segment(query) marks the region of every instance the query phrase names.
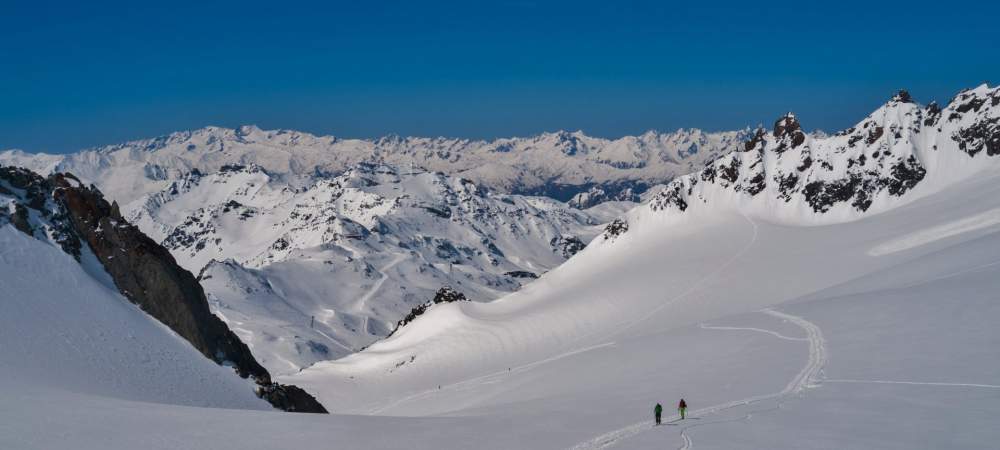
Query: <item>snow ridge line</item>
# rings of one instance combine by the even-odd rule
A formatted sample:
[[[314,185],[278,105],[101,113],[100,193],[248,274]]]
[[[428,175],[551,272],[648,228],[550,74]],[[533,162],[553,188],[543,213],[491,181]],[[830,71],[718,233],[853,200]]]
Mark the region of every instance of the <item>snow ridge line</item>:
[[[824,338],[819,327],[803,318],[771,309],[764,309],[759,312],[791,322],[807,331],[809,346],[809,357],[803,369],[779,392],[751,397],[690,411],[689,416],[702,416],[721,412],[736,407],[748,405],[762,401],[800,393],[807,388],[816,386],[827,360],[827,351]],[[570,450],[592,450],[608,448],[622,441],[654,427],[653,423],[647,420],[614,430],[573,446]],[[689,449],[694,445],[690,437],[684,432],[695,425],[681,429],[682,449]],[[679,415],[672,415],[665,420],[674,421],[679,419]],[[708,423],[696,425],[709,425]],[[778,334],[773,332],[767,334]]]

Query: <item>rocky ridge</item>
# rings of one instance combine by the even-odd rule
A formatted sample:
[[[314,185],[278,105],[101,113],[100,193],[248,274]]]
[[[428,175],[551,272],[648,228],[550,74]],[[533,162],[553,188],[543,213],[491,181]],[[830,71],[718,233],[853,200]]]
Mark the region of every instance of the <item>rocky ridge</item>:
[[[273,405],[286,411],[309,412],[327,412],[314,398],[297,387],[273,383],[269,373],[255,359],[248,348],[221,320],[211,313],[204,292],[192,274],[178,265],[167,250],[143,234],[139,229],[122,218],[117,203],[108,203],[97,188],[84,186],[74,175],[60,173],[44,178],[25,169],[0,166],[0,226],[7,222],[31,237],[55,244],[81,262],[86,258],[99,262],[123,296],[182,337],[205,356],[219,364],[232,366],[239,376],[253,379],[258,386],[257,393]]]
[[[988,166],[979,160],[1000,154],[1000,88],[983,85],[959,93],[943,108],[934,103],[924,106],[917,104],[906,91],[901,91],[855,126],[834,135],[821,137],[804,133],[797,117],[790,113],[778,119],[770,131],[761,128],[739,149],[708,162],[702,170],[674,180],[631,217],[644,212],[671,211],[681,213],[694,209],[729,207],[752,214],[759,208],[774,220],[821,224],[849,220],[896,206],[915,197],[906,194],[923,185],[939,184],[962,173],[982,170]],[[609,239],[626,232],[628,223],[619,221],[607,226],[604,236]]]

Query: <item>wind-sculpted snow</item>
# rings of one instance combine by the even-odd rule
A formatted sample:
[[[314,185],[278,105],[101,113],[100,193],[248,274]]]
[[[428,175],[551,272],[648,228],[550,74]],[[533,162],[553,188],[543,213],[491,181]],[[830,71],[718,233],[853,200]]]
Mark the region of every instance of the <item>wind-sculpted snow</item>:
[[[487,301],[514,290],[573,256],[595,235],[607,211],[593,215],[550,199],[493,193],[466,179],[386,165],[360,164],[339,176],[320,180],[308,187],[294,188],[258,165],[228,166],[216,173],[190,172],[161,191],[143,197],[124,207],[126,216],[169,249],[183,266],[199,274],[216,312],[228,321],[268,369],[292,373],[317,361],[336,358],[358,350],[389,334],[411,309],[432,300],[440,287],[451,285],[475,301]],[[620,213],[626,202],[604,206]]]
[[[562,131],[521,138],[506,138],[489,141],[460,139],[389,136],[372,140],[346,139],[287,130],[264,131],[251,125],[234,129],[212,127],[82,151],[69,155],[28,154],[20,151],[0,152],[0,163],[30,168],[45,175],[53,171],[72,172],[88,183],[95,183],[105,194],[125,205],[142,195],[161,190],[193,170],[212,174],[227,165],[255,165],[296,187],[308,186],[318,179],[339,175],[360,163],[381,162],[401,167],[415,167],[465,178],[497,192],[545,196],[566,202],[581,192],[602,192],[576,204],[588,206],[605,199],[630,199],[647,188],[698,169],[706,161],[738,145],[748,137],[748,130],[712,133],[694,129],[681,129],[671,133],[650,132],[611,140]]]

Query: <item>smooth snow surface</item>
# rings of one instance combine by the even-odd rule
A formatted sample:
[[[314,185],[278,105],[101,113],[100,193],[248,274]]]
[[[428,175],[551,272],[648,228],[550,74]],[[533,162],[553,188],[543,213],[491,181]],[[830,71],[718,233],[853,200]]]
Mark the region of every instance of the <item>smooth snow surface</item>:
[[[60,249],[29,237],[9,225],[0,226],[0,302],[4,310],[0,317],[0,388],[4,404],[16,410],[30,407],[31,401],[11,403],[7,395],[24,390],[58,389],[62,391],[147,402],[195,406],[266,409],[271,407],[254,396],[252,382],[237,377],[231,368],[221,367],[204,357],[188,343],[130,303],[114,289],[92,277],[83,267]],[[89,269],[108,276],[98,267]]]

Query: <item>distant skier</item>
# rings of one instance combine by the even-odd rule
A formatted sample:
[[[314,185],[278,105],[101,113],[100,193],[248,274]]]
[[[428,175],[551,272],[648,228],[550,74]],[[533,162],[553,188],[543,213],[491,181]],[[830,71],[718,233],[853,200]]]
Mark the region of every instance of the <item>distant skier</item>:
[[[663,408],[662,407],[659,403],[657,403],[654,408],[655,424],[660,426],[661,422],[661,417]]]
[[[678,405],[678,409],[680,416],[681,420],[685,419],[686,409],[687,409],[687,405],[684,399],[682,398],[679,403]]]

